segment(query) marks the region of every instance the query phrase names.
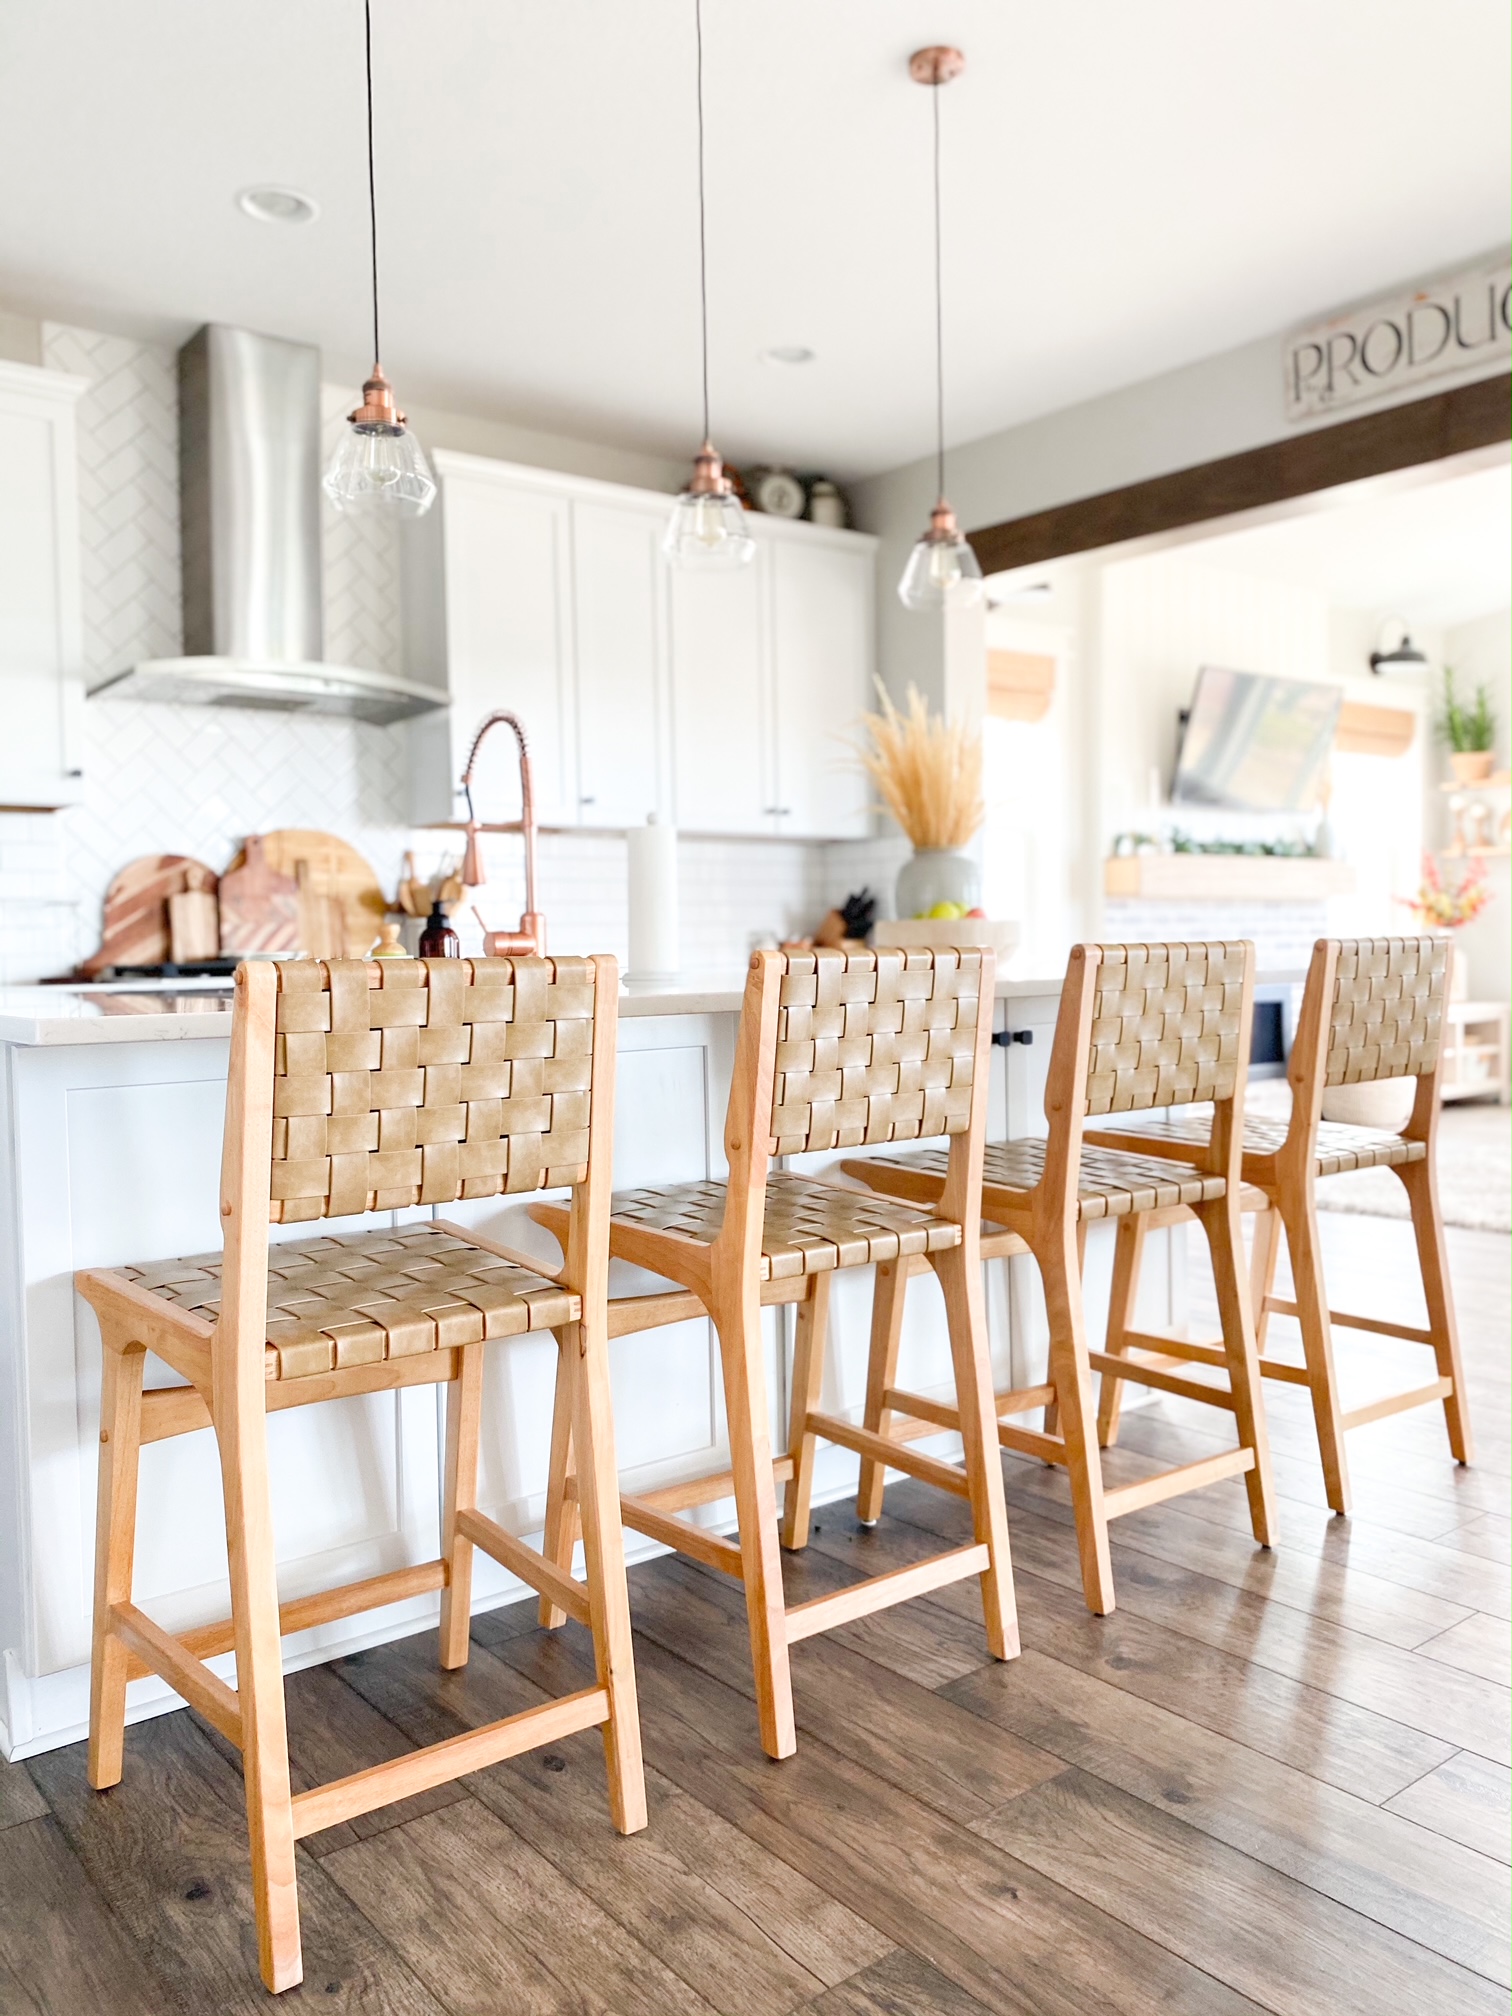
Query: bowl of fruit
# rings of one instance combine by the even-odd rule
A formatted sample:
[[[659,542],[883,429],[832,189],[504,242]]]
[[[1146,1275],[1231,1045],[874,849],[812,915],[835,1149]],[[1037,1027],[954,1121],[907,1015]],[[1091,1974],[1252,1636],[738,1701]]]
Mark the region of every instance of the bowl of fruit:
[[[931,949],[991,948],[1002,963],[1018,946],[1020,931],[1017,923],[992,919],[980,908],[969,909],[958,903],[942,900],[921,917],[879,920],[874,928],[873,943],[876,948]]]

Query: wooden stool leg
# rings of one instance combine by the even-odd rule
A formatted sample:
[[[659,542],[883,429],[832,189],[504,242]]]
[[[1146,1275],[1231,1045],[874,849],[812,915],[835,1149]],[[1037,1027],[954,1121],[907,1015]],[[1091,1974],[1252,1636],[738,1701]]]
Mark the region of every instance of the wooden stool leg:
[[[1473,1445],[1465,1397],[1464,1374],[1446,1259],[1434,1163],[1431,1156],[1424,1161],[1400,1166],[1395,1170],[1407,1188],[1438,1375],[1453,1381],[1453,1391],[1444,1398],[1443,1405],[1451,1451],[1456,1461],[1464,1465],[1473,1462]]]
[[[1273,1291],[1282,1230],[1279,1211],[1272,1206],[1256,1213],[1250,1259],[1250,1291],[1257,1352],[1263,1357],[1271,1312],[1267,1305]]]
[[[944,1293],[965,1465],[969,1479],[974,1538],[988,1548],[989,1564],[980,1579],[988,1648],[997,1660],[1016,1658],[1020,1649],[987,1322],[979,1261],[959,1247],[931,1256]]]
[[[719,1335],[739,1533],[761,1739],[768,1756],[778,1759],[794,1754],[796,1741],[768,1415],[759,1294],[754,1281],[725,1300],[715,1283],[711,1309]]]
[[[222,1417],[216,1420],[226,1512],[238,1697],[242,1720],[242,1751],[260,1965],[264,1984],[275,1994],[303,1979],[294,1840],[264,1411],[240,1408],[234,1384]]]
[[[562,1356],[577,1360],[577,1376],[572,1380],[579,1491],[590,1616],[598,1679],[609,1693],[610,1717],[603,1730],[613,1825],[623,1834],[634,1833],[648,1824],[611,1404],[606,1333],[585,1322],[563,1332]]]
[[[928,1263],[917,1257],[879,1263],[875,1271],[866,1396],[863,1424],[872,1433],[885,1433],[890,1412],[883,1406],[883,1395],[895,1382],[908,1280]],[[857,1518],[863,1525],[874,1525],[881,1516],[886,1473],[885,1465],[873,1458],[861,1457],[857,1501]]]
[[[785,1488],[781,1530],[781,1545],[791,1550],[802,1550],[808,1543],[812,1478],[816,1439],[807,1427],[809,1416],[820,1406],[830,1289],[832,1274],[822,1273],[811,1276],[807,1296],[797,1305],[790,1413],[789,1450],[794,1468]]]
[[[1209,1246],[1239,1443],[1254,1452],[1254,1466],[1244,1474],[1254,1538],[1263,1546],[1272,1546],[1275,1535],[1275,1498],[1248,1279],[1245,1272],[1241,1212],[1236,1194],[1195,1208]]]
[[[103,1352],[98,1481],[88,1777],[94,1789],[104,1790],[120,1782],[123,1768],[127,1653],[123,1643],[110,1632],[110,1606],[129,1601],[132,1593],[143,1378],[146,1352],[140,1345],[118,1346],[106,1339]]]
[[[1351,1506],[1342,1415],[1332,1351],[1331,1326],[1321,1267],[1321,1256],[1315,1205],[1310,1193],[1299,1198],[1284,1194],[1280,1212],[1286,1236],[1303,1346],[1328,1503],[1335,1515],[1346,1516]]]
[[[573,1421],[576,1409],[579,1357],[569,1330],[560,1334],[552,1428],[546,1509],[542,1550],[547,1559],[570,1575],[580,1527],[580,1507],[576,1498],[568,1495],[568,1482],[574,1475]],[[542,1628],[558,1629],[566,1622],[566,1613],[543,1595],[539,1607],[539,1621]]]
[[[441,1667],[452,1670],[463,1667],[468,1659],[473,1556],[473,1544],[457,1531],[458,1512],[475,1509],[484,1358],[484,1346],[479,1342],[458,1347],[457,1377],[448,1386],[442,1531],[442,1554],[447,1566],[447,1580],[442,1592],[439,1640]]]
[[[1118,1221],[1110,1294],[1106,1353],[1121,1357],[1128,1347],[1126,1334],[1133,1322],[1147,1227],[1144,1213],[1134,1212]],[[1105,1448],[1116,1445],[1124,1381],[1105,1370],[1101,1375],[1097,1420],[1098,1443]]]
[[[1058,1395],[1058,1413],[1072,1495],[1085,1600],[1092,1613],[1106,1616],[1116,1608],[1099,1453],[1093,1438],[1095,1420],[1083,1309],[1082,1283],[1076,1242],[1069,1226],[1062,1237],[1053,1239],[1038,1253],[1049,1321],[1051,1371]]]

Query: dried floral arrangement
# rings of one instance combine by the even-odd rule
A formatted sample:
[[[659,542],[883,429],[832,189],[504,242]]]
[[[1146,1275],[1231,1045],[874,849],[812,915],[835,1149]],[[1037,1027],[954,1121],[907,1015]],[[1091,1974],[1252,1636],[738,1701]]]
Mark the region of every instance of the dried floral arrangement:
[[[875,784],[886,807],[916,849],[956,849],[966,845],[984,822],[985,808],[982,793],[982,737],[959,723],[931,714],[915,687],[909,686],[904,711],[900,712],[878,681],[880,712],[862,717],[872,743],[859,751],[863,766]]]
[[[1492,892],[1486,884],[1483,862],[1472,860],[1457,888],[1449,888],[1444,885],[1436,860],[1432,854],[1425,854],[1423,861],[1423,879],[1414,898],[1397,898],[1411,909],[1425,927],[1452,930],[1474,919],[1491,900]]]

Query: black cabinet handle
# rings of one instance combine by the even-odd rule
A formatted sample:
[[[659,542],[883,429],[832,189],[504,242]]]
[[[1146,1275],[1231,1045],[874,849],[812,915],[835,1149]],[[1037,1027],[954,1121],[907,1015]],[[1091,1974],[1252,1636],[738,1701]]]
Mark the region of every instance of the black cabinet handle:
[[[991,1041],[995,1046],[1007,1048],[1010,1044],[1032,1045],[1034,1038],[1031,1027],[1018,1030],[1000,1030],[993,1033]]]

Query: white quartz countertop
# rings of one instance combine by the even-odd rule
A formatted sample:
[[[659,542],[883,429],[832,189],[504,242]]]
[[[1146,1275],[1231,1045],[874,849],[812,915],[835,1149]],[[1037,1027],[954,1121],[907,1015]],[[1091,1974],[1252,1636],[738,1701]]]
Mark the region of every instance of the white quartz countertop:
[[[167,981],[151,983],[15,987],[0,989],[0,1042],[26,1046],[228,1038],[231,1018],[231,989],[226,982]],[[745,976],[723,973],[661,982],[628,983],[620,992],[620,1018],[736,1013],[741,1005]],[[1063,979],[1000,978],[995,989],[998,1000],[1059,996]]]

